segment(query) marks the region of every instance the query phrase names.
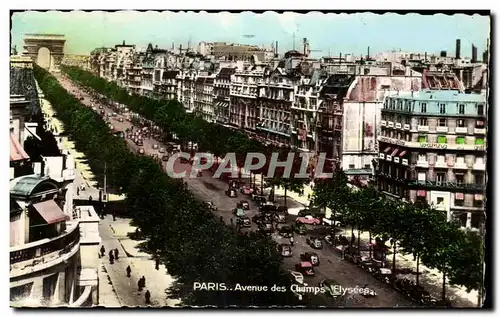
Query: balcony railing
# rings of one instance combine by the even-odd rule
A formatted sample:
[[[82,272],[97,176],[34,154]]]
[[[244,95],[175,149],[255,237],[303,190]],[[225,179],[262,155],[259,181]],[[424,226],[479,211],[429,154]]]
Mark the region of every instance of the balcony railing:
[[[421,181],[409,180],[408,186],[412,186],[417,187],[423,186],[424,187],[448,188],[466,189],[473,190],[484,190],[485,188],[484,184],[478,185],[479,184],[469,183],[460,183],[448,181]]]
[[[55,238],[49,239],[45,239],[26,244],[25,246],[13,247],[14,251],[10,251],[10,261],[11,269],[22,269],[28,266],[34,266],[40,263],[46,263],[52,258],[50,255],[54,254],[56,259],[64,254],[70,252],[75,244],[79,243],[80,237],[79,227],[76,222],[67,232]],[[33,261],[22,266],[21,262],[32,260]]]

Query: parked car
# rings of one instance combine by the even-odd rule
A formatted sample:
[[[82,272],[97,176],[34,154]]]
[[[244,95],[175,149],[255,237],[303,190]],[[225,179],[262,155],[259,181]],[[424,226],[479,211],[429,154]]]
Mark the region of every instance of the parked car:
[[[327,294],[333,297],[336,297],[341,295],[341,291],[340,284],[335,281],[331,279],[325,279],[327,280],[322,280],[319,284],[319,286],[323,288],[326,292],[326,294]]]
[[[316,253],[312,252],[307,252],[300,255],[301,262],[302,261],[309,262],[314,266],[319,266],[320,262],[319,257]]]
[[[142,139],[138,139],[137,141],[137,145],[139,146],[143,146],[143,142]]]
[[[159,145],[157,144],[153,144],[153,149],[158,149],[159,147]]]
[[[272,223],[268,222],[261,222],[258,226],[260,231],[267,232],[265,233],[270,233],[274,232],[274,227]]]
[[[252,221],[257,224],[262,223],[266,220],[265,219],[264,215],[260,214],[256,215],[252,217]]]
[[[229,189],[225,191],[225,193],[228,197],[233,198],[237,197],[237,191],[233,189],[230,189],[229,187]]]
[[[137,153],[141,155],[145,155],[143,154],[145,153],[143,148],[141,148],[137,150]]]
[[[242,208],[245,210],[249,210],[250,208],[249,202],[245,200],[243,200],[239,202],[239,204],[241,207]]]
[[[319,215],[324,213],[321,210],[321,209],[313,207],[311,208],[308,207],[308,208],[301,209],[298,214],[299,217],[304,217],[308,215],[318,216]]]
[[[255,193],[251,195],[252,200],[253,200],[259,203],[261,202],[265,203],[266,202],[266,198],[265,195],[262,195],[256,194]]]
[[[234,180],[230,180],[229,183],[229,185],[230,187],[235,189],[239,189],[240,185],[239,182]]]
[[[284,206],[278,206],[277,208],[277,212],[286,214],[287,216],[288,214],[288,207]]]
[[[286,214],[283,212],[277,211],[275,214],[275,221],[278,223],[286,223]]]
[[[300,235],[304,235],[308,232],[307,228],[304,224],[296,222],[292,227],[294,232]]]
[[[123,117],[121,117],[117,120],[120,122],[123,122],[124,121]]]
[[[306,239],[306,243],[312,247],[312,248],[317,249],[322,249],[323,247],[322,241],[317,237],[307,237]]]
[[[242,227],[251,227],[251,223],[250,219],[246,216],[241,217],[237,218],[236,223]]]
[[[100,104],[99,109],[104,109],[102,105],[101,106]]]
[[[282,257],[292,257],[292,248],[290,244],[281,244],[279,245],[278,246],[278,251]]]
[[[165,148],[161,147],[163,148],[159,148],[158,152],[161,153],[165,153]]]
[[[168,155],[163,155],[162,157],[162,161],[168,161],[169,157]]]
[[[241,208],[234,208],[233,210],[233,214],[237,216],[238,217],[245,217],[246,215],[245,211]]]
[[[331,235],[326,235],[324,238],[325,242],[332,246],[334,245],[334,237]]]
[[[289,238],[293,236],[293,228],[289,226],[283,226],[279,228],[278,231],[281,236],[285,238]]]
[[[217,207],[213,202],[209,201],[207,202],[206,203],[208,208],[213,211],[217,211]]]
[[[273,204],[275,203],[270,202],[266,202],[265,204],[260,206],[259,208],[259,212],[270,212],[275,213],[277,210],[277,206]]]
[[[253,189],[248,186],[245,185],[240,188],[240,193],[244,194],[245,195],[251,195],[253,193]]]
[[[301,273],[306,276],[314,276],[315,274],[312,264],[309,262],[302,262],[295,265],[295,270]]]
[[[296,218],[296,222],[299,223],[314,225],[318,225],[322,223],[321,222],[319,219],[313,217],[313,216],[308,215],[304,217],[300,217]]]

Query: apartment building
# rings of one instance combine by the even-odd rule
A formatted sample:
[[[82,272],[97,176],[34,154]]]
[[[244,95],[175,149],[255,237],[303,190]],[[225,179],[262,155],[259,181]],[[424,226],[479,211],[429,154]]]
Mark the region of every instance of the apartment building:
[[[252,63],[247,63],[236,69],[235,73],[231,76],[230,105],[229,118],[229,125],[245,130],[252,133],[256,130],[259,119],[259,103],[258,99],[259,93],[259,85],[263,83],[264,77],[264,65],[255,61]]]
[[[131,93],[136,94],[140,94],[142,89],[142,66],[139,64],[133,64],[133,65],[125,70],[126,74],[126,84],[127,90]]]
[[[208,75],[208,74],[204,76],[199,75],[195,81],[194,109],[194,112],[198,114],[205,120],[209,122],[215,122],[214,103],[214,82],[217,75]]]
[[[236,72],[236,68],[222,67],[224,68],[220,68],[215,77],[214,82],[214,112],[215,122],[219,124],[226,125],[229,123],[230,93],[231,91],[231,76]]]
[[[454,219],[460,221],[461,225],[468,228],[478,228],[484,219],[486,175],[486,129],[487,111],[486,96],[478,94],[466,94],[455,91],[437,91],[425,90],[420,92],[408,93],[387,97],[384,102],[382,111],[381,134],[378,138],[379,146],[376,175],[379,189],[391,196],[415,202],[420,200],[425,201],[447,214],[449,220]]]

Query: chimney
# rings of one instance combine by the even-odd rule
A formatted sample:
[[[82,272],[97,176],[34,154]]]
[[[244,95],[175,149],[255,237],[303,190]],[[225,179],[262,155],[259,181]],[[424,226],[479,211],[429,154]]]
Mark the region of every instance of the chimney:
[[[461,57],[461,41],[462,40],[458,39],[456,41],[456,59],[460,59]]]
[[[440,57],[447,57],[447,52],[444,50],[440,52]]]
[[[125,44],[125,40],[123,40],[123,45],[122,43],[123,47]]]
[[[179,52],[182,53],[182,43],[179,48]]]
[[[279,55],[278,45],[278,41],[276,41],[275,52],[276,57],[280,56]]]
[[[342,63],[342,53],[339,53],[339,65],[343,64]]]
[[[367,54],[367,60],[371,59],[370,58],[370,48],[368,45]]]
[[[424,62],[428,61],[427,60],[427,52],[425,52],[424,55]]]
[[[471,62],[473,63],[477,62],[477,48],[473,43],[472,46],[472,55]]]

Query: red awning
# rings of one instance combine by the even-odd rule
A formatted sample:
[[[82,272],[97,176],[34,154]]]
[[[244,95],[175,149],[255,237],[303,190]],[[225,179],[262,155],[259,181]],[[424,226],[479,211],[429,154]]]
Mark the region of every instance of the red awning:
[[[401,157],[405,156],[407,152],[404,150],[398,155]]]
[[[417,196],[420,197],[425,197],[426,195],[426,191],[424,190],[418,190],[417,192]]]
[[[64,213],[56,203],[54,200],[48,200],[38,203],[34,204],[33,206],[48,224],[58,223],[67,220],[69,220],[69,216]]]
[[[394,149],[394,150],[391,154],[391,156],[395,156],[399,150],[400,149]]]
[[[455,193],[455,199],[460,200],[464,200],[464,194],[462,193]]]
[[[390,151],[391,149],[391,147],[388,147],[384,149],[384,153],[386,153]]]
[[[20,144],[17,140],[13,133],[10,133],[10,162],[24,160],[29,159],[28,155]]]
[[[474,200],[478,201],[482,201],[483,199],[483,195],[481,194],[475,194],[474,196]]]
[[[476,120],[476,125],[479,126],[483,126],[484,125],[484,121],[478,120],[477,122]]]

